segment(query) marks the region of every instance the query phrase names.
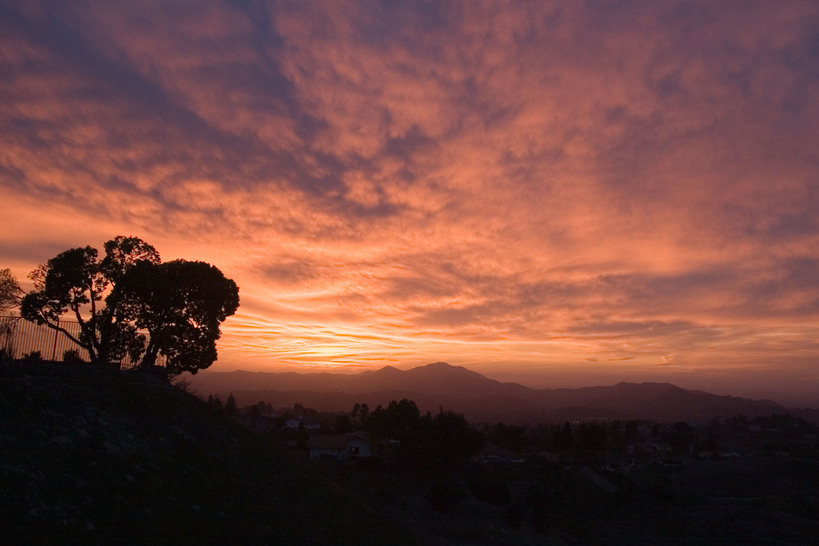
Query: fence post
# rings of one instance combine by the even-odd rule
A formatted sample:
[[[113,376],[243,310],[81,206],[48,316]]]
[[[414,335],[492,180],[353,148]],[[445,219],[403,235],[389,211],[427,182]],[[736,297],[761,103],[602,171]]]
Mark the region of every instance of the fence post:
[[[54,330],[54,339],[52,355],[52,361],[56,361],[56,354],[58,338],[59,331],[58,330]],[[60,322],[58,318],[56,326],[59,328],[60,324]]]

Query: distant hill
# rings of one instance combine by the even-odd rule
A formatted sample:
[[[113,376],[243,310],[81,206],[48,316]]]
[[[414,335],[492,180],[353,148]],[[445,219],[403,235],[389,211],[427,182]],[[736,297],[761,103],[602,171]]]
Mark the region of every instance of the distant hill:
[[[296,402],[322,410],[349,410],[355,402],[365,402],[372,406],[403,398],[414,399],[422,411],[437,411],[439,407],[459,412],[474,420],[504,420],[512,422],[542,422],[597,418],[666,421],[705,421],[716,417],[769,415],[773,413],[786,413],[788,409],[770,400],[755,400],[688,390],[666,383],[620,383],[616,385],[568,389],[532,389],[516,383],[499,382],[462,367],[439,362],[403,371],[390,366],[357,374],[313,373],[274,373],[241,371],[225,372],[204,372],[189,378],[191,388],[203,397],[212,394],[222,396],[232,392],[240,404],[250,404],[263,400],[275,405],[288,406]]]

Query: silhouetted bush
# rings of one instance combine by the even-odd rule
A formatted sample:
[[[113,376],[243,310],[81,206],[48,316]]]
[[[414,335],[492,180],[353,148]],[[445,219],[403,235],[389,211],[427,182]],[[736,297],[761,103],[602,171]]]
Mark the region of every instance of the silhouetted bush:
[[[64,352],[63,357],[63,362],[66,364],[84,364],[85,362],[80,356],[78,351],[73,349],[69,349]]]
[[[40,351],[33,351],[29,353],[25,355],[24,354],[23,360],[27,362],[41,362],[43,359]]]

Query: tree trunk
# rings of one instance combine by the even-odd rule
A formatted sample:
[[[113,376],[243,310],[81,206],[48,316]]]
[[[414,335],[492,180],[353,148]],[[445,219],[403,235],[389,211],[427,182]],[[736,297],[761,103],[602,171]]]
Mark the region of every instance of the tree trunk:
[[[150,342],[144,354],[140,367],[145,370],[150,370],[155,366],[158,354],[158,346]]]

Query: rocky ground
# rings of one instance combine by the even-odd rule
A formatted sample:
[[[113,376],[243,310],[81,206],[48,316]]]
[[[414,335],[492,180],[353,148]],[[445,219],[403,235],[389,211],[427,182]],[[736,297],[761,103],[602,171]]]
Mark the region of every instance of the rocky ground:
[[[207,543],[230,544],[401,543],[409,540],[403,532],[362,506],[342,490],[315,475],[302,462],[291,460],[283,450],[210,409],[203,401],[151,376],[83,366],[0,364],[0,534],[11,543],[143,543],[160,544]]]

